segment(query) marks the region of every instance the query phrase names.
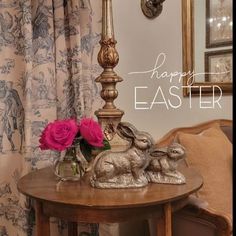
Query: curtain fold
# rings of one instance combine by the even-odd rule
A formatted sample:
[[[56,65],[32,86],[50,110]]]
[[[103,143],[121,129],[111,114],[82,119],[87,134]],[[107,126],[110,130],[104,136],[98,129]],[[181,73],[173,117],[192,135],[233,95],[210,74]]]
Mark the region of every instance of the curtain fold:
[[[74,117],[79,119],[83,116],[93,116],[94,110],[101,106],[102,102],[99,93],[100,89],[94,80],[102,72],[97,63],[97,53],[100,48],[99,44],[101,27],[101,0],[92,1],[84,0],[0,0],[0,7],[0,236],[18,236],[33,235],[34,216],[30,206],[30,202],[17,191],[16,185],[21,176],[33,170],[50,165],[59,154],[48,151],[41,151],[38,147],[39,136],[46,125],[53,120]],[[53,235],[65,235],[66,223],[52,218],[53,228]],[[96,226],[90,227],[81,224],[81,229],[87,231],[95,235],[97,231]]]

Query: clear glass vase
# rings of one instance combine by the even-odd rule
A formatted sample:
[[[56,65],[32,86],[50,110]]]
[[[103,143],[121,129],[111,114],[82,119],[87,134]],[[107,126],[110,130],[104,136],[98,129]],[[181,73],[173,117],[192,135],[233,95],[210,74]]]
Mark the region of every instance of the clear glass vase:
[[[76,181],[80,180],[83,176],[85,172],[85,168],[82,163],[79,159],[78,156],[80,153],[77,154],[76,148],[75,147],[71,147],[67,149],[65,154],[62,160],[57,160],[54,164],[54,172],[56,176],[60,178],[60,180],[65,181]]]

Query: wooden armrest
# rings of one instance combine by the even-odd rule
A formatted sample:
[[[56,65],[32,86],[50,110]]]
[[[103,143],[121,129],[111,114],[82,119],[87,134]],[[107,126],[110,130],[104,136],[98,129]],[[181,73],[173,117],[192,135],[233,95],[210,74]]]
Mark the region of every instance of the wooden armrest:
[[[231,236],[232,234],[232,218],[228,215],[224,213],[220,212],[218,212],[215,210],[208,207],[203,207],[202,202],[204,202],[200,200],[198,201],[197,202],[195,198],[194,201],[190,201],[184,208],[184,209],[180,211],[186,215],[191,216],[196,218],[201,219],[208,221],[213,224],[214,224],[217,229],[218,234],[216,235],[219,236]]]

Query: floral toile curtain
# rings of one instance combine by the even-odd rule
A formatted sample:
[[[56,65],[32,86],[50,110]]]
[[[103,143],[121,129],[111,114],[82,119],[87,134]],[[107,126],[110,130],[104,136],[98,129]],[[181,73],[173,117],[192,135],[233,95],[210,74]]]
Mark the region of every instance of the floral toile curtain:
[[[50,165],[55,157],[49,152],[42,152],[38,147],[38,140],[41,133],[46,124],[51,121],[75,116],[79,119],[83,116],[92,116],[95,109],[101,106],[101,101],[99,97],[99,87],[94,81],[95,77],[102,71],[98,65],[96,57],[98,53],[101,27],[101,1],[81,0],[0,0],[0,236],[12,236],[33,235],[34,216],[29,206],[29,202],[17,191],[17,182],[20,177],[32,170]],[[67,224],[56,219],[52,219],[54,235],[62,235]],[[95,231],[91,226],[80,225],[81,229]]]

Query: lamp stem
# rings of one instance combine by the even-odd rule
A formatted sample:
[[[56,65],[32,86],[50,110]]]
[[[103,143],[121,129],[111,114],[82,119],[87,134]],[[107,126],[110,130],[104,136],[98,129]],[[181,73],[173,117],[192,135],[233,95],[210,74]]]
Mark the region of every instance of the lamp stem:
[[[120,122],[124,112],[117,108],[114,104],[114,100],[117,98],[118,94],[116,87],[116,83],[124,80],[116,74],[113,69],[119,62],[119,56],[115,46],[117,42],[114,36],[113,16],[112,9],[112,0],[102,0],[102,33],[100,42],[101,48],[98,54],[98,62],[104,70],[101,74],[95,81],[101,83],[102,87],[101,94],[100,92],[101,98],[106,102],[102,109],[95,111],[95,114],[104,131],[104,133],[107,139],[110,140],[114,137],[117,125]]]

